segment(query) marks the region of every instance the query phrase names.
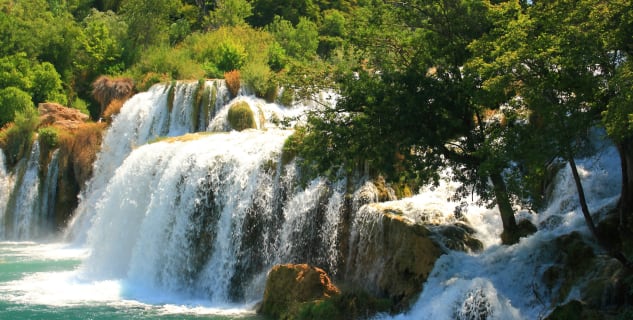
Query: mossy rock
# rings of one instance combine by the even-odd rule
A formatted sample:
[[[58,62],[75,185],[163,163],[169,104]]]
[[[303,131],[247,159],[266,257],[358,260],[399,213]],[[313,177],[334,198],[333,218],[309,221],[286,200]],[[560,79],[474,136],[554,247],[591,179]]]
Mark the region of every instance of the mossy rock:
[[[248,103],[244,101],[241,101],[234,104],[229,108],[228,115],[228,119],[231,126],[234,130],[240,131],[251,128],[257,128],[255,119],[254,114]]]
[[[328,275],[322,269],[304,264],[286,264],[274,266],[269,273],[267,279],[263,299],[257,311],[261,314],[277,319],[297,319],[302,309],[305,314],[307,308],[312,309],[311,303],[315,303],[313,312],[320,315],[330,314],[334,311],[329,307],[323,306],[319,307],[319,302],[336,295],[340,294],[340,290],[332,283]]]

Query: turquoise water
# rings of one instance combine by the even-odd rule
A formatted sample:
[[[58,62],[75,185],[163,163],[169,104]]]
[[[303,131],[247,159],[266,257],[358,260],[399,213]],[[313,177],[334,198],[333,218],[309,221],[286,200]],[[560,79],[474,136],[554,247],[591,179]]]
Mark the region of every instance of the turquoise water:
[[[65,244],[44,244],[28,242],[0,242],[0,319],[157,319],[237,319],[262,320],[245,306],[210,306],[201,299],[179,297],[158,292],[144,291],[119,280],[102,280],[98,281],[82,278],[80,270],[82,260],[88,253],[83,249],[72,248]]]

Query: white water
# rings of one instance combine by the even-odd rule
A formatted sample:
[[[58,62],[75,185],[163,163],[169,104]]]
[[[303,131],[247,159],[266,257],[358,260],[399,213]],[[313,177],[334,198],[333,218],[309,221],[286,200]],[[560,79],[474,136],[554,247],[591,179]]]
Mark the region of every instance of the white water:
[[[208,131],[230,130],[226,117],[230,103],[222,82],[209,81],[212,108],[201,110],[196,124],[192,106],[196,83],[176,84],[172,111],[168,113],[169,85],[157,85],[147,92],[136,95],[127,102],[107,133],[95,166],[95,175],[82,194],[76,220],[70,226],[70,235],[79,249],[75,253],[83,262],[76,272],[39,273],[9,284],[23,295],[6,298],[39,304],[68,305],[90,302],[136,306],[159,304],[174,312],[243,312],[262,296],[266,273],[275,263],[306,262],[325,268],[332,275],[340,274],[341,257],[338,248],[345,239],[340,233],[346,181],[332,183],[322,179],[310,180],[304,189],[298,185],[300,175],[293,163],[283,166],[280,160],[281,146],[290,132],[278,128],[278,120],[295,120],[307,107],[286,108],[251,97],[240,96],[234,100],[246,101],[257,116],[259,130],[207,133],[154,143],[149,142],[163,136],[177,137],[204,128]],[[418,301],[409,312],[392,317],[398,319],[477,319],[480,314],[492,319],[535,319],[552,309],[549,296],[539,279],[554,254],[548,243],[556,236],[585,228],[576,204],[575,187],[566,168],[557,178],[552,200],[547,209],[537,215],[523,211],[519,213],[541,227],[538,233],[511,247],[499,245],[500,223],[497,210],[447,201],[455,187],[449,183],[424,190],[420,195],[400,201],[362,206],[376,200],[376,190],[369,184],[354,195],[352,246],[371,232],[371,210],[390,208],[402,212],[408,219],[440,225],[456,221],[455,208],[460,207],[486,248],[479,254],[452,252],[439,259]],[[592,212],[615,204],[619,191],[619,166],[615,149],[606,148],[599,157],[579,161]],[[12,179],[10,175],[0,165],[0,179]],[[356,274],[370,280],[372,274]],[[375,272],[380,272],[378,260]]]
[[[518,214],[533,221],[539,228],[538,232],[512,246],[504,246],[486,239],[495,239],[501,232],[496,210],[486,211],[471,205],[467,209],[466,216],[478,232],[478,238],[484,240],[486,247],[482,253],[474,254],[455,252],[442,256],[437,262],[417,302],[409,312],[392,317],[380,317],[400,320],[409,319],[540,319],[553,309],[551,293],[541,281],[541,277],[558,254],[552,244],[556,237],[577,230],[591,239],[580,210],[576,190],[568,164],[556,177],[554,184],[555,188],[547,208],[538,214],[523,212]],[[593,142],[600,150],[596,156],[578,160],[578,167],[591,212],[599,219],[600,215],[616,205],[621,187],[619,159],[616,149],[597,138]],[[425,196],[418,196],[406,201],[416,202],[427,200]],[[438,196],[437,189],[433,196]]]
[[[39,161],[40,151],[39,144],[36,140],[33,144],[31,151],[25,164],[23,162],[16,171],[18,176],[15,190],[13,196],[14,198],[13,203],[9,203],[9,209],[12,216],[7,218],[11,220],[6,224],[10,225],[8,237],[12,239],[21,240],[31,239],[37,236],[40,228],[39,187]]]
[[[5,157],[1,148],[0,151],[0,226],[5,225],[5,217],[7,209],[8,202],[10,198],[11,193],[13,189],[13,180],[12,176],[7,173],[5,162]],[[5,238],[5,227],[0,227],[0,240]]]

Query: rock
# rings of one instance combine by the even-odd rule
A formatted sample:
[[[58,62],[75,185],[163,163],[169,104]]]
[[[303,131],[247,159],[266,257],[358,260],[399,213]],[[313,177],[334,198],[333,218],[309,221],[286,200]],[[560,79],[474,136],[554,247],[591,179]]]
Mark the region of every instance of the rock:
[[[88,115],[82,113],[78,110],[66,107],[56,103],[40,103],[38,106],[38,112],[40,116],[40,125],[41,127],[53,125],[66,130],[74,130],[89,119]]]
[[[340,290],[334,286],[326,273],[322,269],[304,264],[286,264],[274,266],[269,273],[266,283],[263,300],[258,309],[259,313],[278,319],[288,319],[293,318],[293,314],[299,310],[302,303],[311,302],[326,299],[334,295],[340,294]]]
[[[228,119],[231,126],[234,130],[240,131],[251,128],[257,128],[254,115],[249,105],[246,101],[240,101],[231,105],[228,112]]]
[[[574,320],[578,319],[593,320],[601,320],[605,318],[599,311],[595,310],[589,309],[581,302],[577,300],[573,300],[565,304],[557,306],[544,320]]]
[[[360,225],[355,226],[357,235],[352,241],[348,262],[346,279],[352,286],[360,288],[381,298],[389,298],[395,307],[402,310],[409,306],[422,289],[421,284],[425,282],[433,268],[436,261],[444,251],[432,239],[433,233],[426,227],[416,223],[404,216],[396,214],[370,210],[371,206],[366,206],[357,214],[363,214],[367,216]]]
[[[468,252],[480,252],[483,248],[483,243],[474,237],[475,230],[464,222],[456,222],[455,224],[451,225],[442,226],[438,228],[438,232],[441,236],[439,240],[447,249]]]

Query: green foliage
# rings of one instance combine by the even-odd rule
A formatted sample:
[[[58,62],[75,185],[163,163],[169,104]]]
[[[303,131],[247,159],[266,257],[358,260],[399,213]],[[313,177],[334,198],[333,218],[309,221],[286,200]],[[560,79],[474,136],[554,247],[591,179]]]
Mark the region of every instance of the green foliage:
[[[222,42],[219,46],[219,50],[216,64],[220,72],[224,73],[233,70],[239,70],[247,59],[246,53],[243,47],[240,44],[228,41]]]
[[[71,103],[70,107],[78,110],[82,113],[87,115],[91,115],[90,114],[88,107],[88,104],[83,100],[77,97],[77,98],[73,99],[75,100]]]
[[[23,113],[31,109],[35,109],[33,103],[29,94],[16,87],[7,87],[0,90],[0,128],[9,122],[13,122],[16,114]]]
[[[142,59],[132,67],[131,71],[136,82],[140,82],[144,75],[151,74],[157,75],[160,80],[162,75],[166,75],[168,79],[200,79],[204,74],[202,65],[192,60],[188,52],[182,49],[175,49],[165,46],[149,48],[144,54]]]
[[[67,104],[67,98],[63,91],[62,82],[59,75],[52,64],[45,62],[34,66],[32,71],[33,75],[32,88],[31,86],[32,98],[36,104],[42,102],[57,102],[64,105]]]
[[[125,58],[128,64],[136,62],[141,52],[151,47],[165,45],[168,41],[169,31],[169,27],[173,22],[170,17],[175,16],[180,6],[180,0],[165,0],[161,1],[143,0],[128,0],[123,2],[121,9],[121,13],[124,20],[128,26],[127,46],[129,50]]]
[[[38,140],[42,148],[46,148],[47,150],[51,150],[59,146],[59,134],[58,130],[53,127],[47,127],[38,129]]]
[[[29,60],[24,53],[8,56],[0,58],[0,86],[5,88],[12,87],[26,93],[32,101],[36,104],[41,102],[50,101],[58,102],[63,104],[67,103],[67,99],[63,91],[62,82],[59,75],[52,64],[47,62],[39,63]]]
[[[253,3],[253,16],[248,20],[250,24],[256,27],[262,27],[268,25],[279,17],[290,22],[294,25],[299,24],[300,19],[306,17],[313,20],[317,20],[319,15],[319,9],[312,0],[291,0],[282,2],[271,0],[255,0]]]
[[[285,20],[278,16],[275,16],[274,21],[268,26],[268,30],[272,33],[277,41],[289,56],[299,60],[306,60],[314,57],[318,46],[318,30],[316,24],[305,18],[300,18],[296,28],[292,24],[289,20]]]
[[[271,43],[268,53],[268,64],[273,71],[277,72],[283,70],[286,66],[288,58],[285,49],[275,41]]]
[[[4,127],[0,132],[0,146],[3,150],[9,167],[13,167],[30,149],[32,142],[34,132],[39,123],[39,120],[37,112],[34,108],[28,108],[15,114],[14,122]]]
[[[252,14],[252,8],[250,2],[243,0],[217,0],[215,10],[211,13],[209,18],[211,25],[215,27],[226,26],[237,26],[246,24],[245,19],[249,18]]]
[[[242,70],[240,74],[241,78],[246,85],[254,90],[255,94],[259,97],[267,97],[267,101],[274,101],[275,98],[274,93],[272,97],[268,96],[271,91],[276,93],[276,85],[273,81],[272,76],[273,76],[271,71],[267,64],[263,63],[248,63]]]
[[[252,128],[256,128],[256,126],[254,114],[247,102],[241,101],[230,106],[228,113],[228,119],[231,126],[234,130],[241,131],[245,129]]]

